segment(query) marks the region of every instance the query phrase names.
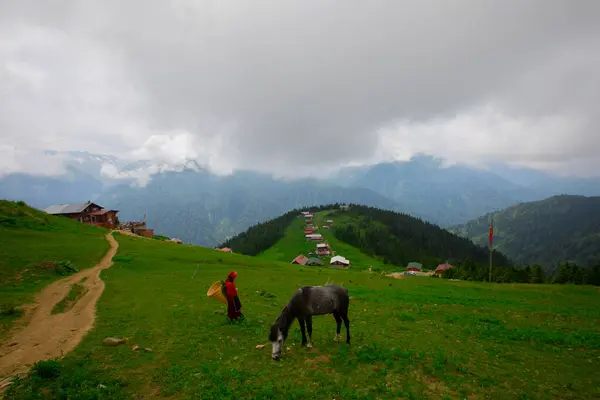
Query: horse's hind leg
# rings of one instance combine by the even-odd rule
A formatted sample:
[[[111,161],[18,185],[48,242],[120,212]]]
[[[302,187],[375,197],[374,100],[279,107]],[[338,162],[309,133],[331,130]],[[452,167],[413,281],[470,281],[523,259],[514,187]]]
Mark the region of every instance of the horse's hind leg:
[[[307,347],[311,348],[312,346],[312,316],[307,316],[306,319],[306,323],[308,334],[308,342]]]
[[[302,341],[301,345],[304,346],[307,344],[306,332],[305,327],[305,322],[304,318],[298,317],[298,321],[301,329],[302,337]]]
[[[350,344],[350,322],[348,318],[347,313],[343,314],[342,317],[346,328],[346,332],[347,336],[346,341],[347,344]]]
[[[340,337],[341,329],[342,319],[340,315],[336,310],[333,314],[337,324],[336,331],[336,335],[334,339],[336,341],[338,341]]]

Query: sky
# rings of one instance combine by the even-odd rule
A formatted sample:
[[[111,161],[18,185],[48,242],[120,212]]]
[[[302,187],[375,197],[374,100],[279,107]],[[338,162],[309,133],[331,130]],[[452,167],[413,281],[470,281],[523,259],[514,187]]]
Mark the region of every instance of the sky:
[[[302,176],[342,166],[408,159],[421,152],[444,158],[447,162],[479,166],[492,162],[501,162],[569,175],[600,175],[600,2],[593,0],[527,0],[329,1],[255,1],[145,0],[116,1],[60,0],[52,1],[0,0],[0,175],[14,172],[53,175],[63,172],[64,155],[44,155],[43,150],[86,151],[174,165],[194,160],[224,175],[236,169],[251,169],[281,176]]]

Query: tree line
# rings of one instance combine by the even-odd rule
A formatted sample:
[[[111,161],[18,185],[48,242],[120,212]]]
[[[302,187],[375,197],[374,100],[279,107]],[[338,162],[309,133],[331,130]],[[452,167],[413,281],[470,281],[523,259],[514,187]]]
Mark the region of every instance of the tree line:
[[[493,264],[492,281],[500,283],[542,283],[565,284],[587,284],[600,286],[600,263],[587,268],[583,268],[572,262],[565,262],[559,266],[555,273],[547,275],[541,265],[535,264],[532,266],[527,265],[521,267],[512,265],[505,267],[498,267]],[[444,271],[443,278],[448,279],[456,279],[474,281],[489,281],[489,266],[478,265],[469,259],[454,264],[452,269]]]

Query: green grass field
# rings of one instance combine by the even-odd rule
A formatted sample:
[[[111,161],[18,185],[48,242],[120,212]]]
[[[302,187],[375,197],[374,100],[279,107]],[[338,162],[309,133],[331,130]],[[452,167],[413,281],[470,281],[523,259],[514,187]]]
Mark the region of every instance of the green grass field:
[[[472,399],[591,399],[600,397],[600,293],[598,288],[566,285],[506,285],[449,281],[415,276],[396,280],[373,273],[296,266],[275,261],[217,252],[209,249],[117,236],[120,246],[114,265],[101,273],[107,287],[98,304],[98,322],[79,347],[59,363],[49,361],[35,366],[29,378],[14,384],[6,395],[15,399],[51,398],[88,399],[102,398],[239,399],[374,399],[378,398],[431,399],[467,398]],[[302,285],[318,285],[331,281],[344,284],[351,296],[350,316],[353,345],[333,342],[335,324],[332,316],[314,317],[313,350],[301,348],[298,323],[293,324],[287,344],[290,349],[280,362],[271,361],[267,330],[295,290]],[[232,268],[239,272],[237,283],[247,322],[238,325],[226,322],[223,305],[205,295],[212,282],[223,279]],[[128,337],[128,344],[117,347],[103,347],[102,340],[108,336]],[[267,345],[263,350],[254,348],[261,343]],[[279,252],[292,251],[281,246]],[[141,350],[131,350],[137,343]]]
[[[314,224],[320,227],[316,233],[322,234],[324,240],[328,242],[336,255],[340,255],[350,260],[352,270],[358,270],[367,269],[371,266],[373,270],[390,270],[399,271],[404,269],[396,266],[384,264],[382,260],[375,258],[363,253],[354,247],[340,241],[335,238],[331,230],[322,229],[328,219],[332,219],[335,223],[337,217],[330,217],[331,212],[325,211],[316,214]],[[315,252],[317,242],[307,241],[304,236],[304,218],[299,217],[292,223],[286,231],[285,237],[272,247],[258,255],[258,257],[269,260],[286,262],[290,263],[298,254],[303,254],[308,257],[309,252]],[[329,265],[330,257],[323,257],[322,260]]]
[[[52,216],[18,203],[0,200],[0,272],[0,340],[4,336],[14,321],[21,314],[14,308],[32,301],[35,294],[44,286],[63,277],[54,270],[60,262],[68,262],[79,269],[93,267],[110,248],[104,237],[107,230],[86,225],[60,217]]]

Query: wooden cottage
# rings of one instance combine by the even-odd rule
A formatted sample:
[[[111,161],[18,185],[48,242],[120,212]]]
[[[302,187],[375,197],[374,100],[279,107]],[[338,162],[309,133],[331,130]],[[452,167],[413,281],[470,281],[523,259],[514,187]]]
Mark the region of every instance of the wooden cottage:
[[[349,267],[350,263],[351,262],[347,259],[343,257],[338,255],[331,258],[330,263],[330,265],[334,265],[338,266]]]
[[[291,262],[291,264],[306,265],[308,260],[309,260],[307,257],[302,254],[298,256]]]
[[[441,264],[437,266],[434,272],[434,275],[439,276],[441,277],[443,274],[443,272],[449,269],[453,268],[453,266],[447,263],[443,264]]]
[[[103,227],[109,229],[115,229],[118,225],[117,214],[119,210],[105,209],[97,204],[87,201],[86,203],[78,204],[59,204],[50,206],[44,210],[46,213],[54,215],[59,215],[91,225]]]
[[[323,266],[324,264],[324,262],[318,258],[312,257],[307,260],[306,265],[311,266]]]
[[[422,264],[415,262],[410,262],[407,266],[407,271],[411,271],[420,272],[422,271]]]

